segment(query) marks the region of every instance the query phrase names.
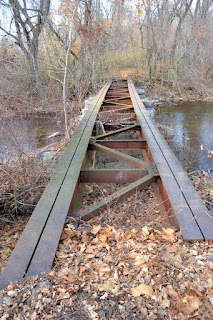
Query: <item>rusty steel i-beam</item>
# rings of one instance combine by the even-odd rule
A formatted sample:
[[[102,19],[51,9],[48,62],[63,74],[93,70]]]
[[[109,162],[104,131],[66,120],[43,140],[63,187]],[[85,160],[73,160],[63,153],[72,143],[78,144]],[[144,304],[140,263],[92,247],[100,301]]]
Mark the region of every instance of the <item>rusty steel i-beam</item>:
[[[79,223],[90,219],[98,215],[109,203],[121,201],[151,184],[160,204],[160,213],[174,226],[180,229],[184,239],[189,241],[200,240],[213,240],[213,221],[208,214],[208,210],[197,193],[177,159],[156,127],[144,106],[130,78],[126,80],[110,81],[101,89],[78,127],[33,213],[7,263],[0,277],[0,288],[7,286],[10,282],[15,283],[24,277],[47,272],[51,269],[60,238],[67,215],[71,215]],[[124,185],[121,189],[86,208],[81,210],[81,201],[84,184],[90,183],[112,183]],[[103,169],[94,168],[91,164],[97,153],[104,154],[121,162],[120,169]],[[140,152],[140,158],[129,154],[136,150]],[[120,138],[126,133],[129,138]]]

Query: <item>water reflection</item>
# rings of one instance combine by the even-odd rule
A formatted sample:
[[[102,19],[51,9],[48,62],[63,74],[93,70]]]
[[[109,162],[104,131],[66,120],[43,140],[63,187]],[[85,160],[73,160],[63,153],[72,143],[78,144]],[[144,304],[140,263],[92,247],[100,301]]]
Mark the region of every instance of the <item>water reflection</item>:
[[[183,102],[173,106],[147,108],[154,119],[158,122],[173,129],[174,134],[170,136],[171,144],[174,149],[176,154],[183,164],[195,169],[201,169],[206,170],[213,169],[213,154],[211,158],[207,157],[208,153],[206,150],[202,151],[199,146],[202,144],[211,151],[213,148],[213,102],[197,102],[191,101],[189,102]]]
[[[177,156],[182,163],[196,170],[201,169],[206,170],[213,169],[213,154],[211,158],[207,157],[207,151],[201,151],[200,146],[202,144],[211,151],[213,148],[213,102],[183,102],[177,105],[160,107],[147,107],[152,117],[158,122],[173,129],[170,136],[171,144]],[[21,152],[25,152],[43,147],[50,142],[46,138],[54,132],[63,130],[60,123],[57,122],[57,118],[52,116],[45,116],[45,118],[38,117],[34,118],[27,117],[27,118],[1,122],[0,131],[0,159],[17,156]]]
[[[26,152],[40,148],[50,143],[47,137],[54,132],[62,130],[60,124],[57,120],[55,116],[46,116],[44,117],[27,117],[20,119],[1,121],[0,132],[0,160],[15,157],[22,152]]]

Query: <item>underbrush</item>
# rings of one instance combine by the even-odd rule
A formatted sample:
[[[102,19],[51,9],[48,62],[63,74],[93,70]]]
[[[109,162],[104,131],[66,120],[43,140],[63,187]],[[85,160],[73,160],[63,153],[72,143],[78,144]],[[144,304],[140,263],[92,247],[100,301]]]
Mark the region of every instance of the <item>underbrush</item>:
[[[17,216],[30,214],[34,209],[39,199],[51,176],[54,167],[57,161],[56,158],[47,163],[43,163],[37,160],[34,151],[26,155],[21,155],[15,159],[6,161],[1,164],[0,177],[0,222],[2,223],[16,221]]]

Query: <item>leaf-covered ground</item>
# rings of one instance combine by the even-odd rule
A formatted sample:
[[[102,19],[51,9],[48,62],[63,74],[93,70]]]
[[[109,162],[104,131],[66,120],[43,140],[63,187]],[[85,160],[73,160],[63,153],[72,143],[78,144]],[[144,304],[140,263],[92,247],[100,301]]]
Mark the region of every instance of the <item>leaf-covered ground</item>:
[[[133,229],[125,231],[117,229],[112,226],[104,227],[95,224],[89,232],[74,230],[69,223],[64,229],[58,251],[54,269],[48,275],[24,280],[21,284],[8,286],[7,290],[1,291],[1,313],[2,319],[212,319],[213,299],[212,277],[213,263],[208,256],[213,253],[213,244],[206,242],[196,242],[192,244],[184,242],[179,233],[170,228],[159,231],[145,226],[139,230]]]
[[[25,217],[18,217],[15,223],[13,224],[7,224],[5,223],[1,225],[0,230],[0,240],[1,238],[0,245],[0,271],[3,271],[2,270],[6,264],[6,263],[20,236],[26,224],[29,219],[29,215]]]
[[[79,226],[78,230],[73,229],[72,220],[68,219],[63,231],[54,264],[54,268],[46,275],[29,278],[16,285],[11,285],[4,290],[0,291],[0,316],[4,319],[94,319],[207,319],[213,319],[213,281],[212,277],[213,263],[210,257],[213,253],[213,242],[197,242],[191,243],[183,241],[181,234],[165,224],[158,212],[154,195],[151,186],[145,190],[133,196],[122,203],[114,205],[103,212],[101,216]],[[205,178],[194,177],[194,183],[199,191],[205,187],[206,197],[211,195],[211,189],[212,185],[204,182]],[[90,199],[95,191],[96,187],[86,187]]]

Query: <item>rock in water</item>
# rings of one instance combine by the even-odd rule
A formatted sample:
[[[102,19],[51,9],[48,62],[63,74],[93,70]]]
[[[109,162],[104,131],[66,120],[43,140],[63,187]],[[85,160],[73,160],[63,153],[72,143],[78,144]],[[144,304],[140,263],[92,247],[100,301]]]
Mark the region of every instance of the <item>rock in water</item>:
[[[145,107],[154,107],[155,102],[152,100],[151,100],[144,98],[143,100],[142,98],[143,104],[144,102]]]
[[[141,95],[145,95],[145,90],[143,89],[137,89],[138,94]]]
[[[53,151],[53,149],[55,146],[55,144],[53,143],[51,144],[46,146],[42,148],[37,149],[36,153],[36,157],[38,161],[45,161],[43,162],[48,161],[53,159],[53,158],[57,153],[57,151]]]

